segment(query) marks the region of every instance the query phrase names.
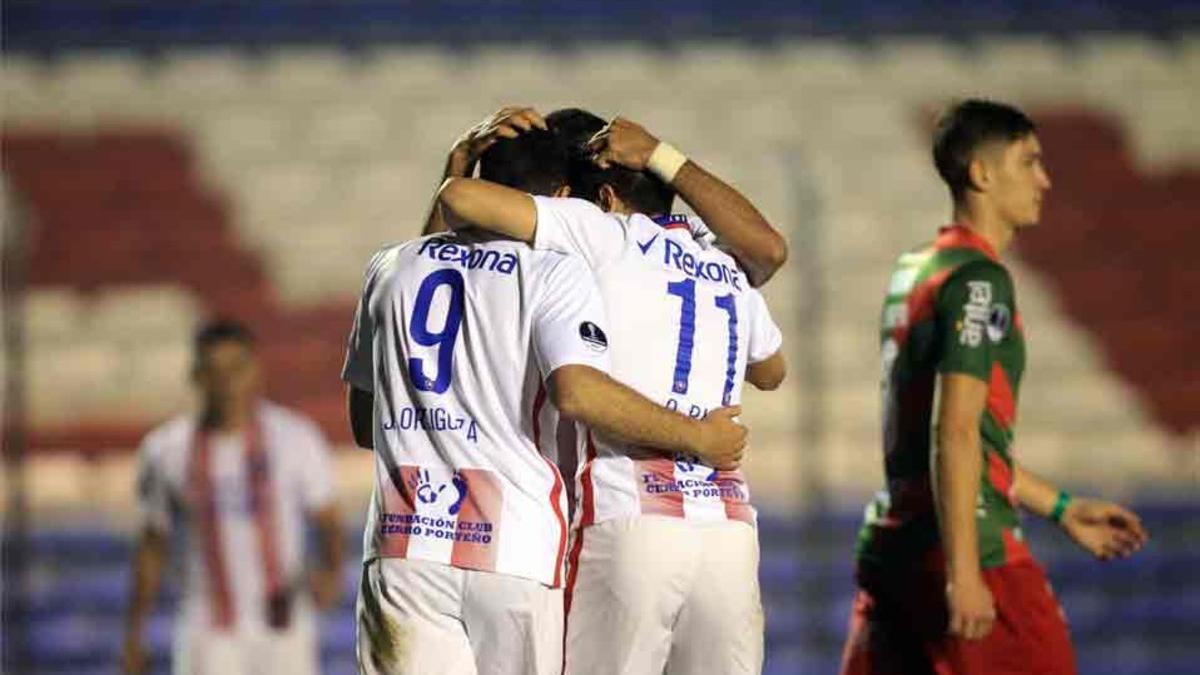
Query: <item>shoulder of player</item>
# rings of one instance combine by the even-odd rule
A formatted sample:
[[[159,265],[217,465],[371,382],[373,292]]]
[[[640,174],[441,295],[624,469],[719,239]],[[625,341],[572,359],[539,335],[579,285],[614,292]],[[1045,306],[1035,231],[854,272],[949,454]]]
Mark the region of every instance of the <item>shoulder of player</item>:
[[[966,261],[953,267],[945,282],[941,286],[942,292],[975,282],[985,282],[990,284],[993,294],[1011,295],[1013,286],[1012,278],[1008,269],[1001,263],[985,256],[981,256]]]
[[[174,453],[185,452],[190,445],[196,423],[194,417],[189,414],[179,414],[153,428],[144,435],[139,446],[140,458],[142,462],[159,461],[163,456]]]
[[[311,437],[322,438],[323,434],[315,421],[298,411],[268,400],[262,400],[259,405],[259,413],[262,417],[264,423],[270,426],[290,435],[299,434]]]

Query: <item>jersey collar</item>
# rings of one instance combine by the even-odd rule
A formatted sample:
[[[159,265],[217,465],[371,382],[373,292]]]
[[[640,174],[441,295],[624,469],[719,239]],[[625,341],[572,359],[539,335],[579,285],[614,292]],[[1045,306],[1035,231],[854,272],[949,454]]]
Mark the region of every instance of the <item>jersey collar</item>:
[[[990,243],[984,238],[972,229],[960,223],[952,223],[939,229],[939,235],[937,239],[937,248],[971,248],[979,250],[988,256],[991,260],[999,262],[999,257]]]
[[[685,214],[667,214],[651,217],[650,219],[665,230],[680,229],[686,229],[690,230],[690,226],[688,218]]]

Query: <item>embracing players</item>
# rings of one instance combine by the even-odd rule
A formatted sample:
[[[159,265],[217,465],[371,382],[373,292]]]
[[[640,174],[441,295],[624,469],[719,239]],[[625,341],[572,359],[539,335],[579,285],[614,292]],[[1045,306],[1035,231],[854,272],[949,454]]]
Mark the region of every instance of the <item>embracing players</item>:
[[[477,232],[430,236],[383,249],[371,260],[349,345],[343,378],[350,384],[350,416],[357,443],[376,452],[376,484],[365,535],[364,568],[358,603],[358,662],[364,673],[540,675],[561,671],[563,561],[568,543],[563,479],[547,456],[556,442],[557,413],[652,454],[697,456],[714,466],[736,468],[745,443],[745,430],[732,421],[739,408],[726,407],[698,420],[660,406],[609,378],[608,322],[593,278],[579,257],[532,249],[521,243]],[[562,142],[547,130],[533,129],[514,138],[491,143],[481,157],[482,175],[526,192],[549,195],[563,186],[568,161]]]
[[[482,180],[448,179],[438,197],[452,227],[475,226],[528,242],[537,250],[578,254],[596,274],[609,318],[613,376],[667,407],[701,418],[717,407],[739,402],[743,379],[762,389],[776,388],[784,377],[782,338],[763,301],[735,259],[712,244],[709,227],[722,239],[742,243],[735,251],[761,281],[776,270],[786,255],[781,238],[742,195],[630,121],[619,119],[609,125],[580,110],[548,115],[551,128],[570,122],[575,140],[596,134],[587,148],[577,146],[570,191],[589,200],[540,197]],[[685,452],[670,458],[649,456],[638,447],[594,427],[584,434],[567,600],[566,673],[758,673],[762,663],[763,619],[757,579],[758,551],[755,515],[743,476]],[[676,190],[708,224],[670,213]]]

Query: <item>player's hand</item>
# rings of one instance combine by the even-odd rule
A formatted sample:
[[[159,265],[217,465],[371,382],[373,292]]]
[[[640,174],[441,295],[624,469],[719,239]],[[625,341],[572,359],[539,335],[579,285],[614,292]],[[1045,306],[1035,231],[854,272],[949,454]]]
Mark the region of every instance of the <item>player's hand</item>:
[[[506,106],[496,111],[468,130],[456,140],[451,152],[451,156],[465,165],[473,165],[485,151],[501,138],[515,138],[523,132],[536,128],[544,129],[548,128],[544,119],[534,108],[525,106]]]
[[[949,634],[971,640],[982,639],[990,633],[996,618],[993,595],[980,574],[976,572],[972,574],[967,574],[948,583],[946,591],[949,614]]]
[[[595,162],[603,168],[608,168],[614,164],[638,171],[645,169],[651,155],[659,143],[658,139],[641,126],[625,118],[617,117],[596,134],[587,144],[593,154]]]
[[[341,580],[337,570],[333,569],[317,568],[310,573],[310,586],[314,601],[318,609],[322,611],[327,611],[335,607],[341,598]]]
[[[135,638],[127,637],[124,641],[121,658],[121,672],[127,675],[139,675],[147,671],[147,658],[141,641]]]
[[[1140,520],[1133,512],[1119,505],[1105,501],[1080,498],[1073,498],[1063,514],[1060,523],[1065,532],[1081,547],[1102,561],[1119,557],[1123,558],[1132,555],[1144,545],[1149,537]]]
[[[692,452],[700,457],[704,463],[719,470],[728,471],[735,470],[739,467],[745,452],[748,432],[746,428],[734,419],[741,414],[741,406],[730,406],[710,411],[704,419],[700,421],[700,428]]]

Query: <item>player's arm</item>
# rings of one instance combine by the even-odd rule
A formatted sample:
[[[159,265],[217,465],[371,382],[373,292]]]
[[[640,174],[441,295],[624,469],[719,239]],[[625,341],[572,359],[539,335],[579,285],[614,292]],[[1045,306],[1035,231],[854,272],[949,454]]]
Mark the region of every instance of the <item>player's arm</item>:
[[[537,223],[537,210],[533,196],[519,190],[487,181],[470,178],[448,178],[438,192],[437,202],[446,210],[446,221],[452,229],[460,229],[472,226],[532,244],[536,233]]]
[[[781,349],[767,359],[748,364],[746,371],[745,380],[760,390],[767,391],[773,391],[781,385],[786,375],[786,362]]]
[[[634,122],[618,117],[596,135],[589,143],[602,166],[612,162],[640,171],[649,170],[668,182],[744,266],[753,286],[763,285],[785,262],[788,255],[786,240],[769,223],[752,203],[736,189],[655,137]]]
[[[353,437],[357,446],[366,449],[373,449],[373,412],[374,408],[373,393],[352,385],[347,388],[347,400],[349,421]]]
[[[746,443],[746,429],[732,419],[742,412],[739,405],[712,411],[704,420],[696,420],[656,404],[632,389],[618,382],[599,369],[583,365],[564,365],[554,370],[548,381],[551,400],[565,418],[583,423],[600,433],[626,443],[671,452],[681,452],[699,455],[708,465],[724,470],[736,469],[741,461]]]
[[[308,517],[316,532],[318,555],[318,564],[313,571],[311,582],[315,601],[319,609],[326,610],[335,607],[341,596],[341,572],[344,553],[340,513],[336,503],[331,500],[329,504],[313,511]]]
[[[997,360],[989,330],[989,318],[998,306],[1012,307],[1012,286],[1006,270],[990,260],[980,260],[962,265],[942,285],[935,300],[935,328],[940,347],[938,371],[941,376],[932,487],[938,512],[940,532],[946,557],[947,591],[951,633],[968,639],[984,637],[990,630],[995,617],[993,598],[982,577],[976,514],[985,457],[980,425],[985,411],[991,376]]]
[[[501,138],[515,138],[519,133],[536,127],[546,129],[546,122],[536,110],[522,106],[507,106],[498,110],[468,130],[456,140],[446,160],[441,183],[452,177],[473,177],[480,155]],[[435,195],[422,234],[427,235],[451,229],[441,203]]]
[[[970,639],[982,638],[990,631],[995,615],[992,596],[983,579],[980,567],[976,511],[983,460],[983,451],[979,426],[986,403],[988,383],[964,373],[948,373],[941,376],[934,492],[939,514],[939,522],[946,559],[951,633]]]
[[[143,641],[144,626],[157,600],[161,586],[162,574],[168,552],[166,535],[155,527],[146,526],[140,533],[134,548],[128,609],[126,620],[122,667],[126,673],[142,673],[146,668]]]
[[[762,293],[752,289],[748,291],[746,299],[746,324],[749,328],[747,355],[748,363],[744,379],[761,391],[776,390],[786,377],[786,363],[782,348],[783,338],[782,333],[774,321]]]
[[[1142,547],[1148,539],[1148,535],[1137,515],[1127,508],[1111,502],[1072,496],[1042,477],[1018,464],[1015,468],[1013,489],[1018,502],[1031,512],[1054,521],[1082,548],[1101,560],[1130,556]]]

